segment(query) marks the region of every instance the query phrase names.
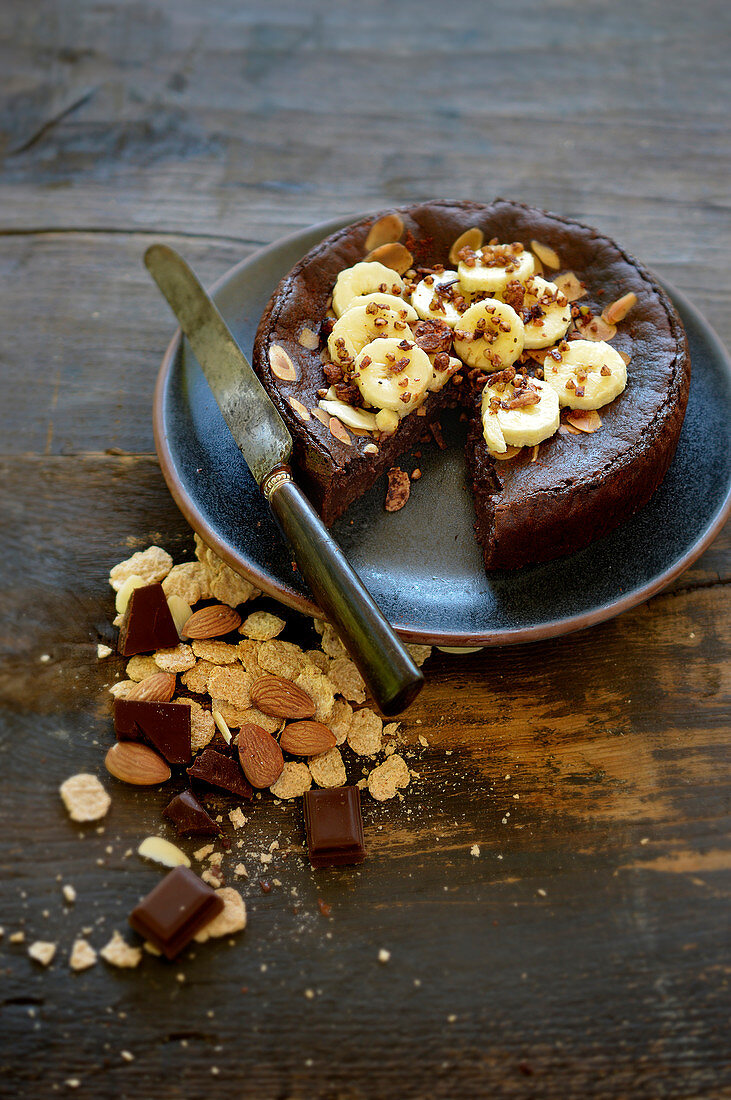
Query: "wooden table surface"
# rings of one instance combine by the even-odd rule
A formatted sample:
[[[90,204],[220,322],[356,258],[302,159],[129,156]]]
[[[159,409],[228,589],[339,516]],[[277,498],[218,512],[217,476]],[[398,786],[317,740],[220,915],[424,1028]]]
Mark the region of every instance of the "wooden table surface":
[[[113,638],[109,566],[152,540],[187,558],[192,540],[162,481],[153,449],[150,413],[155,371],[173,326],[141,265],[141,253],[152,239],[180,247],[209,282],[260,246],[320,219],[431,197],[515,197],[599,226],[688,296],[731,344],[729,197],[729,7],[712,0],[485,2],[272,0],[142,0],[110,6],[98,0],[7,0],[0,8],[0,194],[2,506],[0,598],[3,796],[0,1093],[7,1096],[341,1098],[577,1097],[731,1097],[728,1040],[728,532],[664,593],[613,621],[555,641],[429,661],[427,687],[403,723],[419,773],[402,803],[366,804],[368,861],[361,869],[314,873],[297,857],[271,866],[283,885],[267,894],[248,884],[249,928],[230,946],[223,940],[169,966],[147,956],[138,971],[68,971],[68,949],[83,927],[100,947],[160,873],[126,851],[159,826],[165,794],[115,787],[104,834],[69,823],[56,792],[61,780],[82,769],[100,774],[110,727],[106,686],[123,662],[96,660],[96,644]],[[246,844],[301,842],[300,809],[264,801],[253,812]],[[26,957],[32,939],[57,940],[59,955],[47,971]],[[63,905],[61,879],[79,892],[75,906]],[[26,945],[8,942],[22,928]]]

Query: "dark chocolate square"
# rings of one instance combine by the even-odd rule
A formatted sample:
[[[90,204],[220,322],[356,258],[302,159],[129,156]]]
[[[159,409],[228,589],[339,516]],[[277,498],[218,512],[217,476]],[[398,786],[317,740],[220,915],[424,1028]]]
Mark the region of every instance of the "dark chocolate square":
[[[114,700],[114,724],[117,740],[146,740],[163,755],[170,764],[188,764],[192,758],[191,739],[191,708],[184,704],[121,699]]]
[[[209,746],[197,757],[192,766],[187,769],[188,774],[192,779],[204,782],[210,785],[227,791],[241,798],[249,799],[253,798],[253,789],[246,779],[238,762]]]
[[[354,786],[307,791],[304,796],[304,812],[309,858],[314,867],[321,867],[361,863],[365,857],[363,826],[360,803],[360,790]]]
[[[171,871],[135,908],[129,916],[129,922],[134,930],[155,946],[169,959],[174,959],[192,939],[197,932],[223,909],[223,902],[212,889],[188,868],[180,866]]]

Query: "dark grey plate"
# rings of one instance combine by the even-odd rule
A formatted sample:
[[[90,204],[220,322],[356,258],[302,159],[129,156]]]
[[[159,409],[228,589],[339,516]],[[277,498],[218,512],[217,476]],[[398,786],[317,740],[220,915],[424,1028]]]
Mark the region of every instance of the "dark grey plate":
[[[731,507],[731,365],[719,340],[695,308],[679,292],[669,290],[686,327],[693,359],[690,399],[678,451],[663,484],[646,507],[614,533],[569,558],[516,571],[485,574],[474,536],[472,502],[464,481],[464,432],[456,417],[443,419],[448,451],[425,449],[418,464],[424,476],[413,484],[409,506],[391,515],[383,510],[385,486],[380,481],[339,520],[332,531],[393,626],[407,639],[455,646],[508,644],[555,636],[607,619],[649,598],[689,566],[718,533]],[[170,490],[190,524],[226,561],[272,596],[305,612],[315,609],[267,507],[229,433],[196,360],[177,333],[163,360],[155,395],[154,422],[157,452]],[[301,231],[268,247],[232,269],[214,287],[214,298],[245,352],[250,355],[259,318],[277,281],[316,243],[346,222],[341,219]]]

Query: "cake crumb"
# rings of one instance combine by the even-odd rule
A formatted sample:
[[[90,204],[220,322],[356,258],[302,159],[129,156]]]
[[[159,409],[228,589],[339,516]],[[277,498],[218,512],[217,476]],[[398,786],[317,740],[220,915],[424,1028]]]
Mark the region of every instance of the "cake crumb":
[[[100,952],[101,957],[108,963],[118,968],[137,968],[142,958],[142,952],[141,948],[130,946],[119,933],[115,930],[111,939]]]
[[[55,942],[37,940],[28,947],[28,955],[35,961],[45,967],[51,964],[56,952],[57,946]]]
[[[76,972],[85,970],[96,964],[97,960],[97,954],[94,948],[83,938],[77,938],[73,944],[69,959],[69,965],[72,970]]]
[[[62,892],[64,899],[67,904],[71,904],[75,903],[77,896],[75,888],[70,884],[64,884],[62,888]]]
[[[95,821],[104,817],[110,808],[111,798],[96,776],[85,773],[79,773],[70,777],[61,784],[59,792],[71,820],[79,822]]]
[[[378,954],[378,961],[383,964],[388,963],[391,957],[391,952],[384,948],[380,948]]]
[[[479,858],[480,854],[481,854],[481,850],[479,845],[475,843],[471,846],[470,851],[470,855],[475,858]]]

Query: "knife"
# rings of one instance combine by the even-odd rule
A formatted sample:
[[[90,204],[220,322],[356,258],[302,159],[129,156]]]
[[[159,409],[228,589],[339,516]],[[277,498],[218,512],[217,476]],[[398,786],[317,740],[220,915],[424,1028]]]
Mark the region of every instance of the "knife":
[[[145,264],[173,311],[194,352],[233,437],[280,526],[323,614],[335,626],[381,712],[388,716],[401,712],[416,696],[425,682],[423,676],[296,482],[288,465],[293,443],[291,435],[218,310],[183,257],[167,246],[155,243],[145,252]]]

